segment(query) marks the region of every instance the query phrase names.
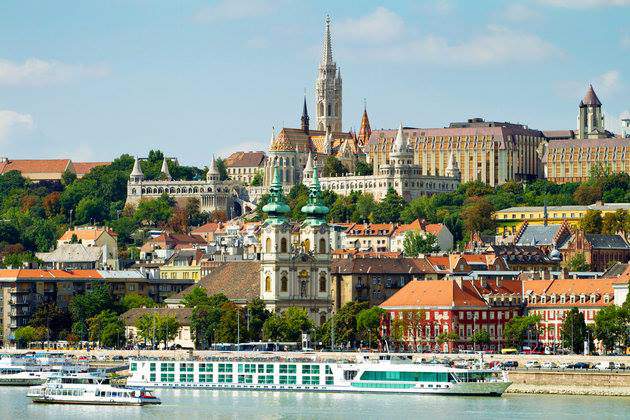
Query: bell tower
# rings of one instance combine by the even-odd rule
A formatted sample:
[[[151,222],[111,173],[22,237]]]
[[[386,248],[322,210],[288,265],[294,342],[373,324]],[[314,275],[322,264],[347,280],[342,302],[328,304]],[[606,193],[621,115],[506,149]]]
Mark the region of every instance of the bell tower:
[[[340,70],[333,60],[330,24],[330,16],[326,16],[325,27],[325,33],[321,61],[318,67],[318,74],[315,91],[316,97],[316,116],[317,130],[325,131],[338,132],[342,131],[342,82]]]

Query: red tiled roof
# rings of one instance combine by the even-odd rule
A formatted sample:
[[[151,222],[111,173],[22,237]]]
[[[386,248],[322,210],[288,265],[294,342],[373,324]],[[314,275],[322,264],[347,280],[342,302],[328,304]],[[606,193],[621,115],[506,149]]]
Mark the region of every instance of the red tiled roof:
[[[70,159],[16,159],[14,160],[8,160],[4,162],[0,162],[0,174],[3,174],[13,170],[16,170],[20,172],[25,176],[29,174],[62,174],[67,169],[71,162]]]
[[[77,175],[79,176],[82,175],[89,173],[93,168],[101,166],[106,166],[111,164],[111,162],[73,162],[73,166]]]
[[[208,233],[213,233],[219,229],[220,229],[222,224],[213,222],[209,222],[205,224],[194,229],[193,229],[191,233],[197,235],[197,234]]]
[[[115,238],[117,235],[116,233],[108,229],[104,228],[76,228],[67,230],[59,239],[61,241],[70,241],[75,234],[78,240],[95,240],[99,238],[103,233],[107,232],[111,236]]]
[[[365,258],[335,259],[331,260],[331,274],[410,274],[414,275],[430,273],[436,273],[424,258],[373,258],[367,257]]]
[[[55,269],[51,270],[39,269],[0,269],[0,278],[29,279],[47,278],[50,279],[98,279],[103,278],[97,270],[61,270]]]
[[[257,167],[261,165],[264,160],[266,156],[263,151],[248,152],[241,151],[232,153],[229,157],[225,159],[225,167]]]
[[[435,236],[437,236],[442,229],[444,228],[444,224],[423,224],[418,218],[412,222],[408,224],[402,224],[397,227],[394,232],[392,236],[397,236],[402,234],[408,231],[422,231],[427,232]]]
[[[611,304],[603,302],[603,294],[607,294],[612,297],[614,293],[612,285],[619,281],[614,278],[599,278],[597,279],[565,279],[543,280],[527,280],[523,281],[523,290],[526,296],[530,292],[538,296],[545,295],[549,297],[553,294],[559,295],[564,294],[568,297],[563,305],[558,298],[554,304],[548,299],[543,305],[538,298],[537,303],[530,304],[527,306],[563,306],[570,307],[575,306],[579,300],[571,304],[568,296],[573,295],[578,296],[583,294],[587,297],[585,303],[579,303],[580,306],[601,306]],[[590,294],[596,294],[596,299],[594,303],[590,301]]]
[[[461,288],[455,280],[419,280],[410,282],[379,306],[385,309],[393,309],[397,308],[412,309],[418,309],[426,307],[456,307],[487,306],[486,302],[482,299],[473,287],[471,282],[463,281]]]

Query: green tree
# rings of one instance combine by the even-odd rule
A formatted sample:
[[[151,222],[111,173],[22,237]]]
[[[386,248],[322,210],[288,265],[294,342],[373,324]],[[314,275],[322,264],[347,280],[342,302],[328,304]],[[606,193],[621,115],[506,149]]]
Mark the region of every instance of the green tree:
[[[162,195],[161,197],[154,199],[141,200],[135,212],[134,217],[137,222],[147,224],[153,226],[157,226],[165,223],[169,220],[173,213],[173,206],[170,200],[166,195]]]
[[[357,329],[364,341],[367,341],[370,347],[377,345],[380,334],[380,330],[381,320],[385,313],[385,310],[377,306],[371,307],[373,308],[361,310],[357,315],[356,321],[357,323]]]
[[[218,158],[216,160],[216,166],[219,172],[220,176],[220,180],[225,180],[229,179],[224,159]]]
[[[477,232],[482,232],[494,230],[495,223],[493,218],[491,216],[495,209],[488,199],[483,197],[468,201],[461,210],[461,215],[466,231],[470,234]]]
[[[404,255],[408,257],[416,257],[420,254],[430,254],[439,251],[439,246],[437,241],[437,237],[430,233],[426,232],[426,233],[411,231],[407,231],[403,241]]]
[[[58,307],[56,303],[47,302],[38,306],[37,308],[29,320],[29,325],[36,328],[43,327],[47,329],[51,340],[55,340],[59,339],[63,331],[68,331],[71,327],[71,320],[68,312]]]
[[[88,328],[90,341],[97,341],[101,346],[112,347],[119,344],[121,336],[124,341],[124,325],[117,315],[112,310],[104,310],[95,316],[88,319]],[[112,338],[111,333],[117,333],[118,337],[115,334]]]
[[[569,259],[563,263],[564,267],[571,272],[581,272],[590,271],[590,266],[587,262],[584,253],[576,253]]]
[[[444,333],[444,332],[437,335],[436,339],[437,343],[441,346],[445,343],[451,343],[455,342],[459,340],[459,336],[456,332],[452,331],[447,332],[449,333]]]
[[[248,327],[248,336],[250,341],[258,341],[262,339],[263,326],[265,322],[272,314],[266,309],[264,301],[258,298],[255,298],[248,303],[246,310],[247,323]]]
[[[83,294],[75,295],[72,299],[69,306],[70,312],[73,322],[73,332],[82,338],[86,338],[88,333],[87,324],[88,319],[93,317],[105,310],[114,308],[114,304],[108,287],[103,283],[95,283],[91,283],[91,288]]]
[[[182,300],[182,304],[186,307],[192,308],[197,306],[206,305],[210,304],[208,295],[206,291],[203,287],[199,286],[194,286],[189,293],[184,296]]]
[[[539,336],[539,324],[541,319],[539,315],[530,315],[526,316],[517,316],[512,318],[506,323],[503,334],[507,344],[517,347],[521,347],[524,341],[528,336],[532,339],[537,339]]]
[[[577,307],[573,307],[570,311],[566,313],[561,326],[561,330],[562,344],[564,348],[572,350],[575,354],[581,354],[584,349],[584,341],[587,337],[587,327],[584,319],[584,315],[580,313]]]
[[[377,210],[378,206],[373,197],[371,193],[364,193],[359,197],[354,205],[354,211],[352,211],[351,217],[352,221],[358,223],[362,222],[365,223],[372,219],[373,219],[373,213]]]
[[[342,164],[340,160],[333,156],[326,157],[322,171],[322,176],[326,177],[335,176],[340,176],[348,173],[347,168]]]
[[[214,306],[207,303],[203,303],[196,306],[194,306],[191,317],[191,330],[195,340],[196,348],[208,348],[209,345],[214,342],[217,328],[221,318],[221,311],[220,307]]]
[[[158,316],[158,342],[164,342],[164,348],[166,348],[168,344],[168,341],[172,341],[178,334],[180,328],[180,324],[174,316],[167,315],[165,316]]]
[[[630,314],[626,308],[614,305],[610,305],[599,310],[595,316],[595,325],[594,329],[595,337],[602,342],[606,351],[610,351],[614,349],[618,346],[627,343],[628,339],[630,320]]]
[[[597,234],[601,233],[602,229],[602,216],[601,211],[597,210],[587,210],[584,216],[580,221],[580,227],[585,233],[592,234]]]
[[[76,174],[74,172],[67,170],[66,170],[62,173],[61,182],[62,186],[67,186],[73,183],[77,178]]]
[[[136,293],[129,293],[124,295],[120,301],[120,305],[123,311],[126,311],[133,308],[140,308],[144,307],[147,308],[152,308],[157,306],[155,302],[150,297],[141,295]]]
[[[488,332],[484,330],[476,330],[472,335],[469,340],[475,344],[475,345],[479,345],[484,346],[490,343],[491,340]]]
[[[261,171],[260,171],[256,173],[252,179],[251,184],[253,186],[262,186],[263,182],[263,175]]]
[[[221,312],[219,322],[216,329],[216,341],[224,343],[236,343],[238,339],[238,334],[241,328],[244,333],[246,330],[243,317],[240,309],[232,302],[225,302],[220,306]],[[240,336],[245,338],[244,334]]]
[[[294,307],[289,307],[280,314],[276,313],[271,315],[263,324],[263,336],[264,340],[297,342],[301,340],[301,334],[312,330],[314,326],[305,309]]]
[[[88,224],[100,223],[107,217],[107,213],[105,203],[102,198],[92,197],[84,197],[78,202],[76,209],[76,224]]]
[[[335,346],[344,345],[348,344],[353,345],[359,340],[357,324],[357,317],[360,312],[368,308],[368,304],[364,302],[362,303],[351,301],[342,306],[335,314],[320,327],[320,332],[317,336],[321,337],[321,341],[326,345],[332,345],[332,332],[334,328]]]
[[[37,340],[38,333],[36,328],[32,326],[24,326],[16,329],[14,334],[14,338],[19,347],[25,347],[30,343]]]
[[[405,200],[392,188],[390,186],[384,198],[377,204],[376,211],[373,212],[371,221],[374,223],[398,223],[402,212],[406,204]]]
[[[366,176],[373,175],[373,166],[361,160],[358,160],[355,166],[355,174],[361,176]]]

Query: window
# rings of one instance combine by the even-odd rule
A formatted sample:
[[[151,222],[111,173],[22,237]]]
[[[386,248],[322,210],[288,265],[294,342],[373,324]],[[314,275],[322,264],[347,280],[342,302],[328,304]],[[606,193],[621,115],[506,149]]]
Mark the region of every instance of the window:
[[[180,373],[179,380],[181,382],[192,382],[194,381],[193,378],[194,375],[192,374]]]
[[[200,374],[199,377],[199,382],[204,383],[213,382],[213,375],[211,374]]]
[[[385,381],[396,381],[419,382],[449,382],[454,379],[448,372],[413,372],[391,371],[366,371],[362,373],[360,380]]]
[[[280,364],[279,367],[279,373],[288,373],[293,374],[297,373],[297,368],[295,364],[288,365],[286,364]]]
[[[219,374],[218,377],[218,382],[221,383],[232,383],[233,381],[232,374]]]
[[[319,242],[319,253],[321,254],[325,254],[327,251],[326,242],[324,238],[321,238]]]
[[[219,363],[218,368],[218,372],[229,372],[229,373],[233,372],[233,365],[230,363]]]
[[[179,368],[180,372],[193,372],[194,368],[194,367],[193,363],[180,363],[180,364]]]
[[[280,375],[279,378],[279,383],[282,384],[297,384],[297,381],[296,376],[290,375],[292,376],[286,375]]]
[[[283,276],[281,279],[281,292],[287,292],[288,290],[288,280],[286,276]]]
[[[307,376],[302,376],[302,384],[309,385],[319,385],[319,376],[311,376],[305,375]]]
[[[271,279],[269,275],[267,275],[265,279],[265,292],[271,292]]]
[[[136,371],[137,369],[137,363],[133,362],[130,365],[130,370],[132,371]]]
[[[239,364],[238,367],[238,372],[241,373],[256,373],[256,365],[254,364]]]
[[[267,253],[271,253],[271,238],[267,238],[265,244],[265,252]]]
[[[173,372],[174,370],[174,363],[161,363],[161,371],[164,372]]]
[[[281,251],[282,253],[286,253],[287,251],[287,242],[286,238],[282,238],[281,241]]]
[[[253,379],[252,375],[238,375],[238,383],[246,383],[248,384],[253,383]]]
[[[258,375],[258,383],[261,384],[272,384],[274,383],[274,379],[273,375]]]
[[[172,373],[161,373],[160,379],[161,377],[161,382],[174,382],[175,375]]]
[[[302,365],[302,374],[315,374],[319,375],[320,369],[319,370],[319,365],[310,365],[304,364],[306,365]]]
[[[319,280],[319,292],[321,293],[326,292],[327,289],[326,284],[326,277],[322,275]]]
[[[199,366],[199,372],[213,372],[213,364],[211,363],[200,363]]]
[[[305,239],[303,242],[303,246],[305,251],[310,251],[310,241],[309,239]]]

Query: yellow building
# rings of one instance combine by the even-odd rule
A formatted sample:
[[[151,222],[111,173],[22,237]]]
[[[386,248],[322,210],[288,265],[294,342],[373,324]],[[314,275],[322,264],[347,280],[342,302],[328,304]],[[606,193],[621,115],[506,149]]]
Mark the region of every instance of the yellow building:
[[[196,282],[201,278],[201,261],[203,254],[203,252],[199,250],[179,250],[172,255],[160,268],[160,279],[173,279],[192,280]]]
[[[523,207],[512,207],[495,212],[494,217],[497,223],[497,233],[501,234],[505,233],[510,234],[514,232],[520,224],[526,221],[531,225],[535,225],[544,224],[546,218],[548,224],[560,224],[566,220],[572,227],[576,227],[584,216],[588,210],[597,210],[602,212],[602,216],[607,213],[615,213],[619,208],[630,212],[630,203],[603,203],[599,202],[591,205],[550,206],[546,207],[541,206]]]
[[[542,131],[530,129],[522,125],[505,122],[489,122],[476,118],[460,123],[451,123],[447,128],[404,128],[404,133],[414,153],[414,164],[421,166],[421,175],[445,175],[452,151],[461,173],[461,182],[480,181],[493,186],[512,180],[530,180],[542,177],[542,168],[537,150],[544,138]],[[379,166],[388,163],[393,141],[396,135],[396,130],[373,130],[367,148],[368,162],[373,164],[376,174]]]

